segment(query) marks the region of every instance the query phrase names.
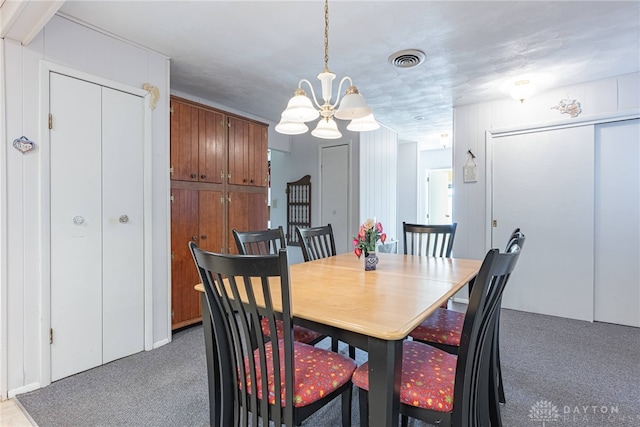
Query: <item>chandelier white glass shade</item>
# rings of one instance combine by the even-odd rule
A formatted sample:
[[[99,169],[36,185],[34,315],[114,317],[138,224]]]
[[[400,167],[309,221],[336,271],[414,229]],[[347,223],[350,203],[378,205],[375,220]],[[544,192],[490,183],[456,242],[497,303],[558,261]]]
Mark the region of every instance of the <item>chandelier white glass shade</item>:
[[[311,83],[306,79],[301,79],[293,96],[289,101],[286,108],[281,115],[281,121],[276,125],[275,130],[280,133],[292,135],[305,133],[308,129],[306,123],[320,118],[315,129],[310,133],[316,137],[326,139],[336,139],[342,136],[334,119],[352,120],[347,129],[357,131],[376,130],[379,126],[373,117],[371,108],[367,104],[364,98],[353,84],[351,78],[347,76],[341,79],[338,89],[338,93],[335,102],[331,103],[332,93],[332,82],[337,76],[328,69],[328,0],[325,0],[325,30],[324,34],[325,50],[325,64],[323,72],[319,73],[317,77],[321,81],[322,103],[318,101]],[[343,84],[348,81],[349,84],[341,100],[340,95]],[[360,124],[353,122],[370,116],[366,124]],[[305,83],[311,93],[311,100],[307,95],[303,88]]]

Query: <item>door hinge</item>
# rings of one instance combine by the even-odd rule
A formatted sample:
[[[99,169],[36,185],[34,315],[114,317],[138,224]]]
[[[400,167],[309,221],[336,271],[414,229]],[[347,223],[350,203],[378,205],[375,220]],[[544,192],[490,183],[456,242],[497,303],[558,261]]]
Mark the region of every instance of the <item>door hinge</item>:
[[[173,250],[171,253],[171,260],[173,261],[175,257],[175,254]]]
[[[497,220],[493,220],[492,223],[492,227],[495,227],[493,228],[497,227]]]
[[[53,342],[53,330],[54,329],[50,328],[49,335],[49,343],[52,344]]]
[[[51,131],[52,127],[52,122],[53,120],[51,112],[48,116],[48,127]]]
[[[174,168],[172,164],[169,169],[170,175],[173,175],[174,173]]]
[[[220,203],[224,205],[224,197],[222,197],[224,196],[220,197]]]
[[[172,104],[170,107],[170,114],[173,114],[174,112],[174,108]]]
[[[174,202],[174,196],[172,193],[170,196],[170,201],[173,202]]]
[[[175,311],[171,310],[171,318],[174,319],[174,312]]]

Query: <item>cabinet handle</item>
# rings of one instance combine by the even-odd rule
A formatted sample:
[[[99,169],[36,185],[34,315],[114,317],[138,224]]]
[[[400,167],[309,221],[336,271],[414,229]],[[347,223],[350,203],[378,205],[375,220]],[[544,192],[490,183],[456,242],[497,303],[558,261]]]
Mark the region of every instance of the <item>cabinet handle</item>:
[[[191,174],[191,178],[195,178],[193,179],[197,178],[197,174]]]
[[[199,240],[198,239],[198,236],[192,236],[192,240],[195,241]]]
[[[243,182],[246,183],[247,181],[247,179],[243,179]]]
[[[250,183],[254,183],[254,180],[252,179],[251,178]]]
[[[202,240],[206,240],[207,238],[207,236],[206,235],[202,235],[201,238]]]
[[[119,222],[125,224],[129,221],[129,217],[125,214],[126,215],[121,215],[119,218]]]
[[[207,177],[207,175],[206,174],[202,174],[201,177],[201,179],[206,179]]]

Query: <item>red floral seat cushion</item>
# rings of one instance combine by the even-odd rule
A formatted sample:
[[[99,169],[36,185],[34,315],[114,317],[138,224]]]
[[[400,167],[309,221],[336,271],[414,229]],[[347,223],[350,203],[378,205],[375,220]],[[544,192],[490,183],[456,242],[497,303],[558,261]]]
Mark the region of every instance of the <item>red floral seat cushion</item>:
[[[335,352],[322,349],[299,342],[294,342],[294,407],[302,407],[317,401],[338,388],[350,380],[356,367],[356,362],[352,359]],[[275,404],[275,388],[274,383],[272,341],[265,345],[267,357],[268,383],[268,399],[270,404]],[[258,399],[262,399],[263,395],[262,384],[262,374],[259,369],[259,351],[255,350],[254,355],[256,362],[257,376],[256,380]],[[284,357],[280,358],[280,367],[282,375],[281,392],[281,405],[285,407]],[[278,340],[280,354],[284,354],[284,340]],[[251,390],[251,378],[247,377],[247,389]],[[248,358],[244,363],[248,373],[248,362]]]
[[[299,326],[294,325],[293,328],[294,340],[298,342],[309,343],[322,336],[322,334],[312,330]],[[270,336],[270,333],[268,319],[262,317],[261,322],[261,327],[263,335]],[[276,324],[277,335],[280,340],[283,336],[283,322],[277,319]]]
[[[409,405],[441,412],[451,412],[453,408],[453,396],[457,355],[453,355],[428,345],[413,341],[403,341],[403,348],[402,372],[400,394],[400,402]],[[369,391],[368,362],[365,362],[355,370],[352,380],[356,386]]]
[[[420,341],[431,342],[455,346],[459,346],[464,322],[465,313],[458,312],[453,310],[438,308],[435,312],[424,321],[409,334],[413,338]]]

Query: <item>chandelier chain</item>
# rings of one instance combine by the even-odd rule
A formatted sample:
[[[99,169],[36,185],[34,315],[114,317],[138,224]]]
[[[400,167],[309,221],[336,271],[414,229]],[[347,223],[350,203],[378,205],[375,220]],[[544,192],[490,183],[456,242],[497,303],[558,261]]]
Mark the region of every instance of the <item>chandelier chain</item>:
[[[328,46],[329,42],[328,37],[329,19],[328,0],[325,0],[325,19],[324,42],[324,62],[325,64],[324,71],[327,72],[329,71],[328,66],[328,51],[329,47]]]

